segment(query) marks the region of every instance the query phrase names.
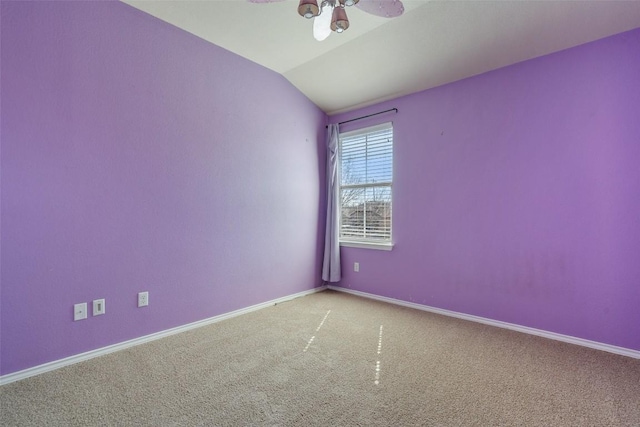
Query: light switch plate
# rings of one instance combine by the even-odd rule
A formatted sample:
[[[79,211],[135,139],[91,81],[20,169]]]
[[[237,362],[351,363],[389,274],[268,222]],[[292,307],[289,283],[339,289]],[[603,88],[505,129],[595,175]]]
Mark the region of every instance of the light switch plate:
[[[93,300],[93,316],[101,315],[105,314],[105,299],[96,299],[98,300]]]

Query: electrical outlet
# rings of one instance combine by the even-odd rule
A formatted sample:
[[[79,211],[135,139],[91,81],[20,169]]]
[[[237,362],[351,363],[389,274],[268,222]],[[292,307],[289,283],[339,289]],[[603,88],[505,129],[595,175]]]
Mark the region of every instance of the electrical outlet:
[[[105,299],[96,299],[98,300],[93,300],[93,310],[92,312],[93,316],[101,315],[105,314]]]
[[[353,266],[354,272],[359,272],[359,262],[354,262],[354,268]]]
[[[149,292],[147,291],[143,292],[139,292],[138,295],[138,307],[141,307],[148,306],[149,302]]]
[[[86,302],[84,303],[74,304],[74,321],[82,320],[87,318],[87,304]]]

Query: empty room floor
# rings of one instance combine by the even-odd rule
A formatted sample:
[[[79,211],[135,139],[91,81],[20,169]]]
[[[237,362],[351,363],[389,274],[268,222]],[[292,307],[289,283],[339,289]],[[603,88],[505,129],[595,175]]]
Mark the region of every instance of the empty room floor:
[[[136,425],[296,426],[300,425],[369,426],[465,425],[626,426],[640,425],[640,360],[371,300],[333,291],[325,291],[53,371],[0,387],[2,426],[46,425]]]

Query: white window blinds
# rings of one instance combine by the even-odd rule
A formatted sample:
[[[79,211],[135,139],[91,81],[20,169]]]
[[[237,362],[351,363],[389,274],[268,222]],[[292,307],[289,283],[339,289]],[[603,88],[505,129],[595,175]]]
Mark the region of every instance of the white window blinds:
[[[385,124],[346,133],[340,135],[340,152],[341,156],[340,177],[341,214],[340,219],[340,240],[345,241],[360,241],[391,242],[393,162],[393,128],[391,122]]]

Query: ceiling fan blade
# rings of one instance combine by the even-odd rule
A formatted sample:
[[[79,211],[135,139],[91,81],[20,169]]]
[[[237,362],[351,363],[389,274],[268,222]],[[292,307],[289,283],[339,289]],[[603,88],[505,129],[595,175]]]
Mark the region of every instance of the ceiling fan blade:
[[[360,9],[371,14],[382,17],[389,18],[396,17],[402,15],[404,11],[404,6],[401,0],[361,0],[355,5]]]
[[[313,34],[315,39],[319,41],[325,40],[331,33],[331,22],[333,11],[333,6],[326,4],[322,9],[320,14],[314,18],[313,29]]]

